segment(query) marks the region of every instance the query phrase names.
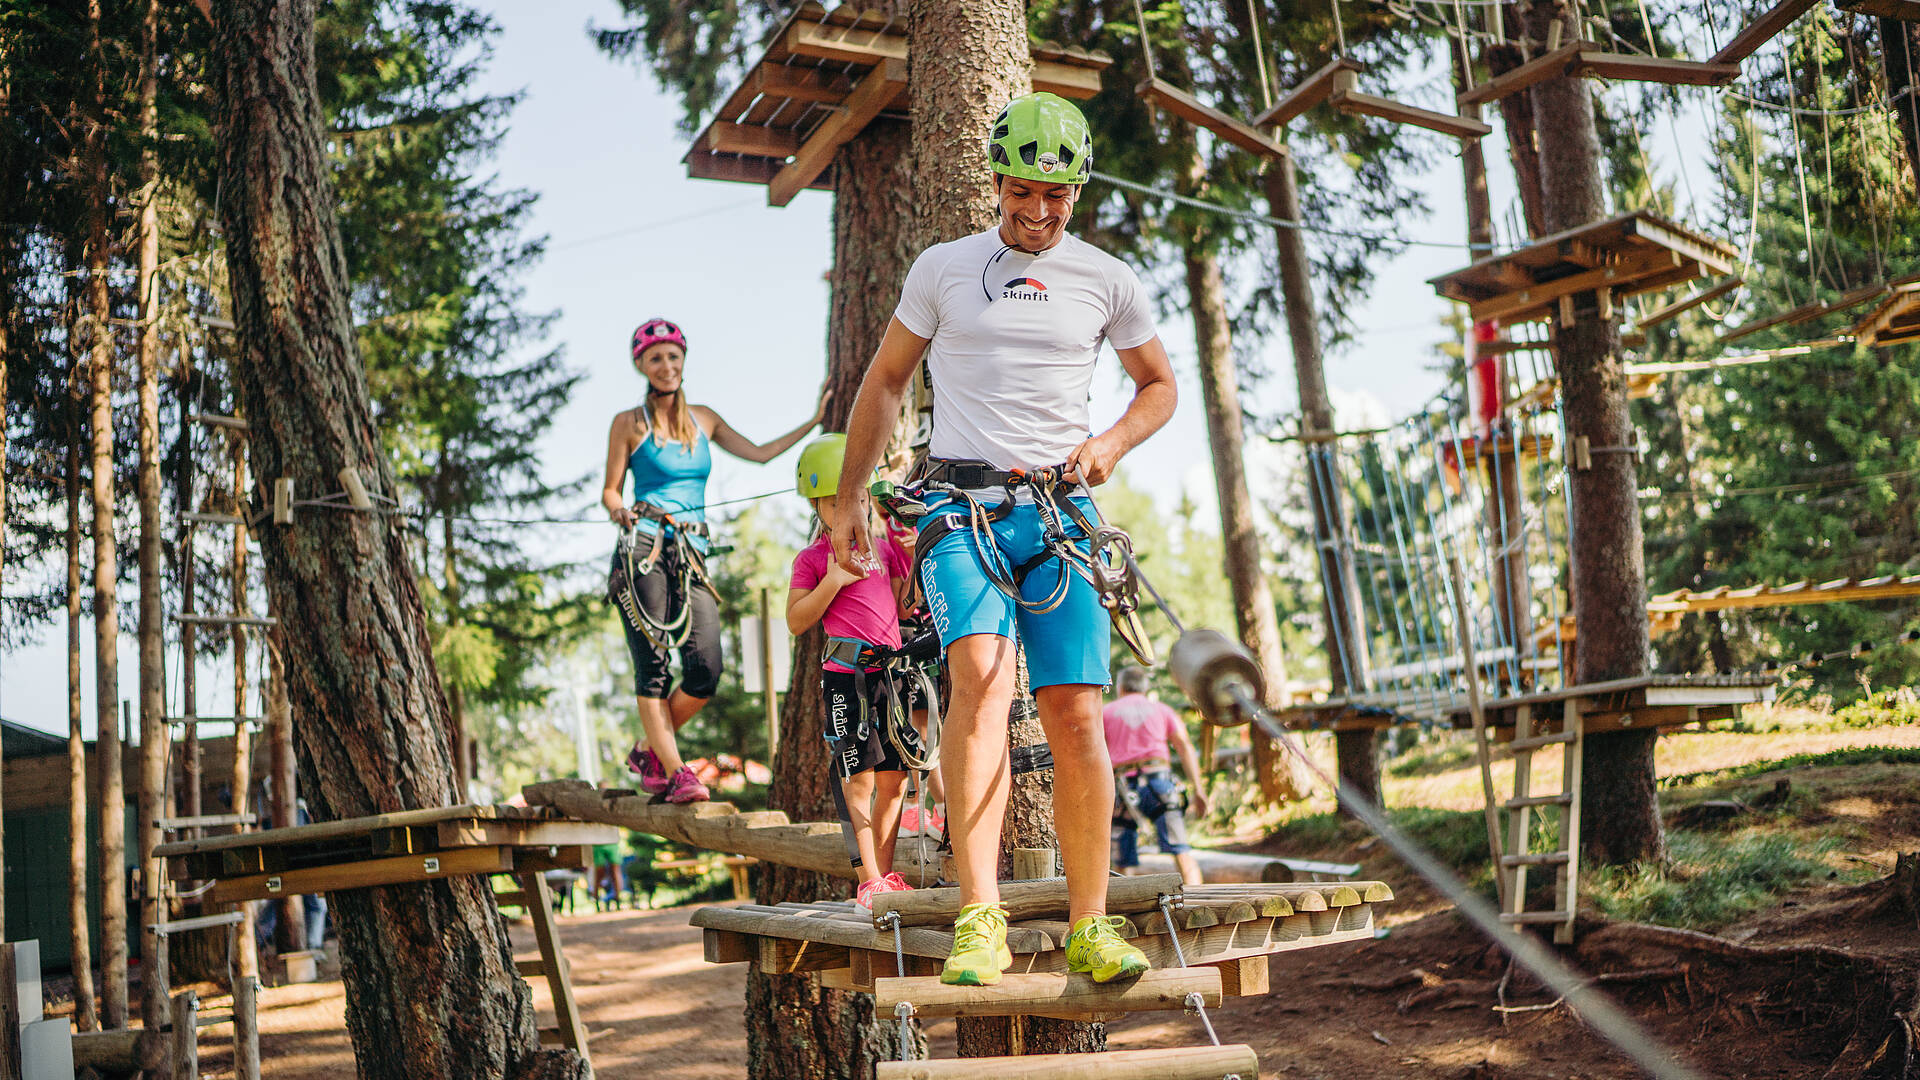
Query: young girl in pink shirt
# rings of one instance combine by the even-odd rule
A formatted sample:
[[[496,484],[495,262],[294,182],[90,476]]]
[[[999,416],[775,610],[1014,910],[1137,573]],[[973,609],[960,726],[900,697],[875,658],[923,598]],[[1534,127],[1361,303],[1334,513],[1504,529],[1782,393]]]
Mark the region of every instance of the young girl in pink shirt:
[[[836,434],[819,437],[804,448],[798,466],[797,492],[811,503],[825,530],[795,557],[785,615],[795,637],[821,623],[829,640],[821,675],[825,711],[824,726],[840,781],[834,790],[853,863],[860,877],[855,903],[870,910],[872,894],[910,889],[892,866],[907,771],[897,749],[883,731],[889,705],[886,680],[878,666],[863,662],[873,651],[898,649],[901,644],[900,620],[911,594],[910,561],[903,547],[887,538],[875,542],[881,565],[861,576],[842,568],[833,557],[830,544],[845,436]]]

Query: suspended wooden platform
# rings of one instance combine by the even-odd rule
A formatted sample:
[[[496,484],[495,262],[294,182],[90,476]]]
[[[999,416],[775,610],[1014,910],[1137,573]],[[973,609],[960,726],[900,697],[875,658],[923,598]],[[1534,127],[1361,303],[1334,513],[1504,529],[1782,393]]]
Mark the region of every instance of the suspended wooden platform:
[[[1253,120],[1254,129],[1283,127],[1309,110],[1325,104],[1347,114],[1364,115],[1425,128],[1462,139],[1479,138],[1492,133],[1490,126],[1472,117],[1442,113],[1359,92],[1356,87],[1357,75],[1365,66],[1348,58],[1338,56]]]
[[[1899,576],[1887,575],[1868,579],[1846,578],[1817,583],[1806,580],[1780,586],[1756,585],[1738,589],[1725,587],[1702,591],[1681,590],[1653,596],[1648,604],[1651,627],[1656,634],[1676,628],[1684,615],[1693,612],[1866,601],[1920,597],[1920,575]]]
[[[1430,280],[1440,295],[1467,304],[1473,321],[1490,320],[1508,323],[1542,320],[1558,312],[1563,324],[1571,319],[1571,300],[1580,293],[1599,292],[1603,311],[1609,309],[1613,299],[1656,290],[1701,276],[1731,274],[1737,261],[1733,248],[1644,211],[1636,211],[1546,237],[1521,249],[1483,259],[1459,271]]]
[[[1178,874],[1112,879],[1109,908],[1123,917],[1120,934],[1145,953],[1156,970],[1142,979],[1099,985],[1066,970],[1068,900],[1064,878],[1002,883],[1012,915],[1007,940],[1015,959],[1003,984],[989,988],[940,987],[936,976],[953,943],[952,921],[960,906],[957,888],[891,894],[871,915],[847,901],[702,907],[690,920],[703,930],[706,959],[715,963],[755,961],[771,972],[819,971],[825,985],[875,993],[877,1006],[888,1010],[904,999],[925,1015],[1031,1015],[1090,1020],[1132,1011],[1185,1008],[1188,993],[1199,993],[1205,1004],[1268,992],[1267,955],[1373,937],[1376,905],[1392,901],[1391,889],[1379,882],[1216,885],[1182,890]],[[912,908],[898,939],[906,970],[896,962],[895,937],[886,912]],[[1172,922],[1157,908],[1162,895],[1170,898]],[[1179,968],[1173,943],[1176,934],[1188,968]]]
[[[1903,21],[1920,22],[1920,0],[1836,0],[1836,6],[1843,10],[1865,15],[1890,18]]]
[[[1277,159],[1285,156],[1288,152],[1284,144],[1266,132],[1201,101],[1187,92],[1151,75],[1137,85],[1136,92],[1144,99],[1168,111],[1191,124],[1207,129],[1223,141],[1266,158]]]
[[[1460,93],[1456,99],[1462,111],[1492,103],[1559,75],[1577,75],[1627,81],[1646,81],[1674,85],[1722,86],[1732,82],[1740,76],[1740,64],[1733,62],[1705,62],[1610,52],[1597,42],[1583,41],[1560,46],[1516,68]]]
[[[1522,717],[1557,715],[1568,698],[1579,699],[1587,733],[1649,728],[1668,729],[1691,723],[1735,717],[1742,706],[1773,700],[1778,680],[1774,675],[1663,674],[1585,684],[1484,701],[1488,724],[1498,729],[1513,729]],[[1393,695],[1371,693],[1347,695],[1311,705],[1287,708],[1278,715],[1287,726],[1301,730],[1352,730],[1381,729],[1405,723],[1439,722],[1461,729],[1471,728],[1471,717],[1464,693],[1408,691]],[[1549,636],[1543,643],[1543,651],[1551,652],[1557,640]],[[1496,662],[1491,656],[1481,656],[1481,663]]]
[[[545,871],[587,867],[591,845],[618,843],[621,832],[610,826],[566,819],[552,808],[468,805],[401,812],[174,842],[155,846],[154,855],[167,860],[172,878],[211,881],[210,902],[229,903],[477,875],[513,874],[519,888],[495,894],[496,904],[524,908],[535,932],[538,956],[515,960],[515,973],[524,978],[544,977],[549,983],[557,1024],[539,1031],[543,1044],[567,1047],[587,1057],[587,1034],[573,995],[569,963],[562,952]]]
[[[1856,341],[1875,347],[1920,340],[1920,277],[1899,280],[1887,286],[1885,299],[1853,327],[1852,334]]]
[[[905,19],[865,10],[853,2],[833,9],[811,0],[795,9],[694,142],[684,158],[690,177],[767,184],[770,205],[784,206],[803,189],[832,190],[831,165],[837,151],[884,112],[905,110],[907,43]],[[1101,72],[1112,62],[1107,54],[1049,42],[1032,44],[1034,88],[1080,100],[1099,92]]]
[[[1774,6],[1758,16],[1711,58],[1712,63],[1740,63],[1765,43],[1775,37],[1816,4],[1819,0],[1780,0]]]

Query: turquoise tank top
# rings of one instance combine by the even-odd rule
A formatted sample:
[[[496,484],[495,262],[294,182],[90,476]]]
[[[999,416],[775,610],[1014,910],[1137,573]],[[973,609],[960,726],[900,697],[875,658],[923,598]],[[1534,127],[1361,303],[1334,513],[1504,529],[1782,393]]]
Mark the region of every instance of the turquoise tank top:
[[[705,522],[706,485],[712,468],[712,458],[708,439],[702,431],[691,451],[678,441],[657,441],[650,433],[629,456],[628,467],[635,502],[644,502],[681,520],[692,522]],[[657,532],[660,525],[643,517],[636,528],[649,533]],[[708,546],[704,538],[692,537],[696,547],[704,552]]]

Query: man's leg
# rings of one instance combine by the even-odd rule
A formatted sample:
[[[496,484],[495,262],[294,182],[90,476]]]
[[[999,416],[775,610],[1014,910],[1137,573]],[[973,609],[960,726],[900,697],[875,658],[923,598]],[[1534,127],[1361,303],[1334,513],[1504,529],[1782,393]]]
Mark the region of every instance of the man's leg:
[[[963,905],[999,901],[997,869],[1001,830],[1011,785],[1007,741],[1008,716],[1014,690],[1015,656],[1011,640],[993,634],[973,634],[954,641],[946,650],[952,691],[939,754],[948,794],[947,823],[955,857]]]
[[[1105,914],[1111,820],[1115,794],[1101,716],[1102,694],[1098,685],[1062,684],[1039,688],[1035,693],[1040,719],[1052,750],[1054,765],[1053,799],[1055,822],[1069,893],[1069,926],[1085,917]]]

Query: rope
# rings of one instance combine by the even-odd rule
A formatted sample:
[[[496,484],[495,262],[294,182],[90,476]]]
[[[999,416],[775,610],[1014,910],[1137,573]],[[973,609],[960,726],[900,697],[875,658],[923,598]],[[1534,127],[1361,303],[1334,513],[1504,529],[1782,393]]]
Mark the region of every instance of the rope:
[[[1305,224],[1299,221],[1281,219],[1184,195],[1174,191],[1151,186],[1093,170],[1093,178],[1120,188],[1173,201],[1188,206],[1255,224],[1367,241],[1471,251],[1475,247],[1467,242],[1416,239],[1389,233],[1371,233]]]

